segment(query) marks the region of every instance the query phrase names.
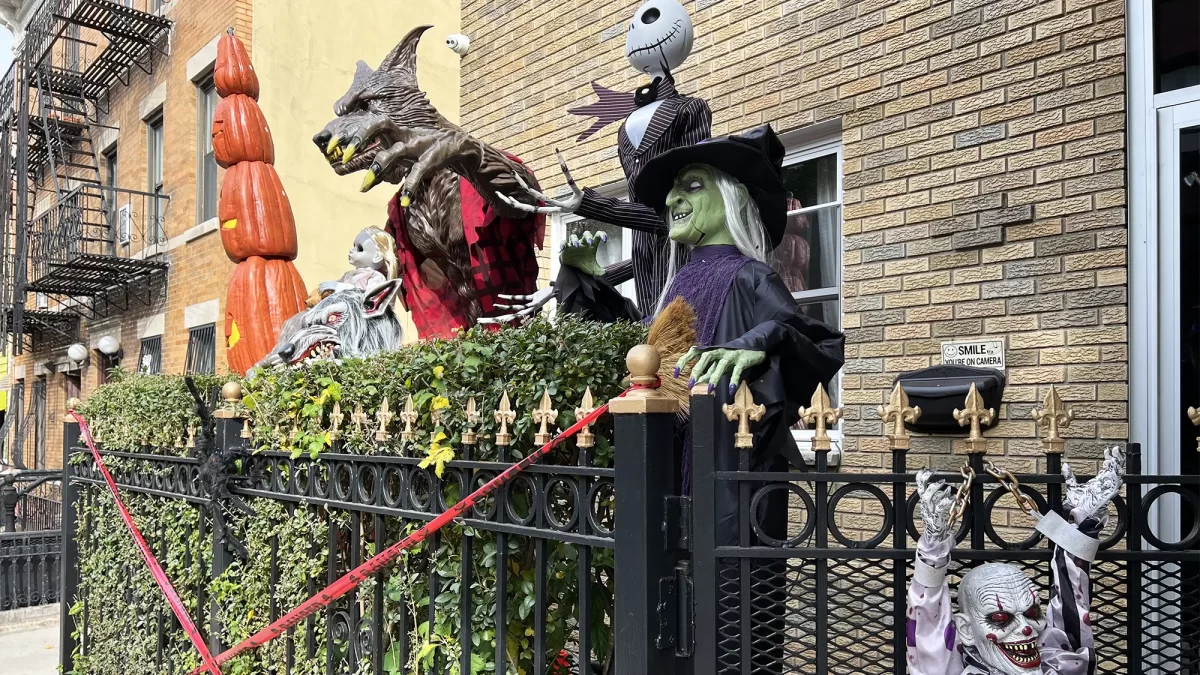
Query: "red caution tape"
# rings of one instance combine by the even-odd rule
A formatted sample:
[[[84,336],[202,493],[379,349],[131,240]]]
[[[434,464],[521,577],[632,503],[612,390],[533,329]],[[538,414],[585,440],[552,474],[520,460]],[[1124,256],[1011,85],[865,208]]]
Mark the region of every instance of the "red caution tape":
[[[204,670],[215,675],[220,675],[218,664],[208,649],[203,639],[166,574],[150,549],[119,496],[117,487],[105,465],[91,435],[90,430],[82,416],[71,410],[70,415],[79,423],[82,435],[91,453],[109,488],[122,519],[136,543],[143,558],[150,570],[155,581],[165,595],[172,610],[189,638],[201,655]]]
[[[510,467],[413,533],[369,559],[257,633],[215,657],[215,664],[210,666],[207,659],[204,666],[193,671],[188,675],[197,675],[206,671],[217,674],[216,666],[227,662],[239,654],[257,648],[282,635],[313,614],[326,607],[358,586],[371,575],[391,563],[404,551],[418,544],[474,506],[478,501],[509,482],[563,441],[579,432],[583,427],[593,423],[609,409],[605,403],[558,435],[548,443]],[[650,388],[635,386],[630,388]]]

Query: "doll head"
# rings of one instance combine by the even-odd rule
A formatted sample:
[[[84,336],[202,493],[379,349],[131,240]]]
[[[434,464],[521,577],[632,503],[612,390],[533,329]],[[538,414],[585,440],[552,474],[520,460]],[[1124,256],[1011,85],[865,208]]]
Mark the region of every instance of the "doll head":
[[[395,252],[395,240],[391,235],[378,228],[371,227],[363,230],[357,235],[348,253],[349,264],[356,269],[364,268],[377,270],[389,280],[398,277],[398,262]]]

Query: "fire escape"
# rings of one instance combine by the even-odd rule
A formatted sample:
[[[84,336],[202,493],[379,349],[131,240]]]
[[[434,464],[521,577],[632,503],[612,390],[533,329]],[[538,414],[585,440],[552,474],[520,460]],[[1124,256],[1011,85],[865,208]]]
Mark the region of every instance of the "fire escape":
[[[12,67],[0,84],[0,144],[8,150],[0,154],[0,172],[11,182],[8,190],[0,190],[0,322],[6,343],[11,337],[14,354],[66,345],[79,339],[79,318],[94,319],[129,309],[133,302],[151,304],[164,289],[168,263],[161,258],[167,247],[163,225],[168,198],[157,193],[120,188],[113,176],[102,175],[93,136],[110,108],[112,91],[118,84],[128,85],[135,69],[151,75],[157,55],[165,53],[170,21],[154,13],[159,0],[43,0],[33,13]]]

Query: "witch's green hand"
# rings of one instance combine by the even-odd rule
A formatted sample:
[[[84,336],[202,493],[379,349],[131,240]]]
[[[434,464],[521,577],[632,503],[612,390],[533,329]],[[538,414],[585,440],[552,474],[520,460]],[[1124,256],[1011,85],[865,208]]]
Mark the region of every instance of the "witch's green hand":
[[[708,384],[710,390],[717,385],[726,374],[730,375],[730,394],[734,391],[739,383],[745,370],[760,364],[766,360],[766,353],[761,351],[721,349],[703,352],[692,371],[689,387],[704,383]],[[698,353],[697,348],[691,348],[679,361],[676,368],[676,377]]]
[[[581,236],[573,234],[568,240],[564,242],[560,251],[560,263],[574,268],[593,277],[601,277],[604,273],[604,269],[597,261],[597,253],[600,246],[607,241],[607,234],[603,231],[595,233],[585,231]]]

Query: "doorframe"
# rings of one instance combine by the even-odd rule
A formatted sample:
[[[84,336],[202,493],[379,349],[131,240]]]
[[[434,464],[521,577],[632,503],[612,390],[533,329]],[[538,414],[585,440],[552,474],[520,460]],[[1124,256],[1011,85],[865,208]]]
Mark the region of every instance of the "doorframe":
[[[1159,449],[1155,432],[1159,427],[1158,328],[1158,213],[1157,164],[1158,146],[1157,113],[1154,102],[1153,53],[1153,19],[1151,3],[1134,0],[1127,4],[1127,111],[1128,205],[1127,210],[1128,252],[1129,389],[1128,393],[1129,441],[1142,443],[1143,473],[1158,474]]]

